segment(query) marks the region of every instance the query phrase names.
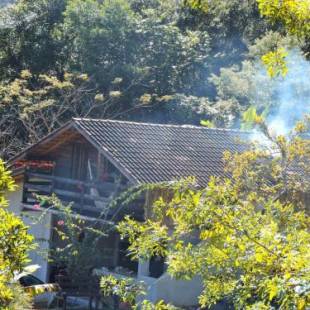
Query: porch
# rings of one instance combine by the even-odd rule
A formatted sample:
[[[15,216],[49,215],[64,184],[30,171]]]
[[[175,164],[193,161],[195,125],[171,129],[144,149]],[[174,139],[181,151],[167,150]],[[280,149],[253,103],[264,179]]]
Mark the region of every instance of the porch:
[[[117,195],[126,188],[124,185],[114,182],[104,181],[106,182],[90,182],[78,180],[52,175],[45,173],[34,172],[26,170],[24,174],[24,178],[22,200],[22,204],[32,206],[38,203],[37,195],[51,196],[52,194],[56,194],[59,199],[65,203],[71,203],[73,204],[72,208],[78,213],[88,215],[97,215],[103,212]]]

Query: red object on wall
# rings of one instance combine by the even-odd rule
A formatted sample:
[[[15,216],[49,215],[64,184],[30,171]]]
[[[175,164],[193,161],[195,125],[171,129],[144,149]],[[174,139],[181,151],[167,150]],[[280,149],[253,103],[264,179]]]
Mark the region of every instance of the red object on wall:
[[[14,163],[14,167],[17,168],[31,168],[48,169],[53,169],[55,166],[55,162],[51,161],[35,160],[19,160]]]

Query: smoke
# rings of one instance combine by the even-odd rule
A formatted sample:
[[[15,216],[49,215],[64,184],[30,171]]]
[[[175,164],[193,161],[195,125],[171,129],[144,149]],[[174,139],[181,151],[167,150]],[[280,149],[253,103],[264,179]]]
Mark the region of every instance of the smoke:
[[[0,8],[13,3],[15,1],[13,0],[0,0]]]
[[[293,128],[297,121],[302,119],[307,113],[310,113],[310,62],[305,60],[299,51],[294,50],[289,53],[287,58],[288,74],[284,77],[279,77],[270,83],[271,88],[272,104],[267,118],[267,122],[271,130],[272,130],[277,134],[282,134],[286,135]]]

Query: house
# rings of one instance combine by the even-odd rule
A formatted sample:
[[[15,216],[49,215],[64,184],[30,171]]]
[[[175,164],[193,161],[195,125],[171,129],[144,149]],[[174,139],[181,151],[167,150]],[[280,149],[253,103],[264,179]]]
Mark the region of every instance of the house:
[[[89,220],[96,219],[109,202],[127,188],[141,184],[175,180],[190,176],[196,177],[199,186],[206,186],[210,176],[224,176],[223,151],[239,152],[245,149],[244,139],[248,138],[248,133],[233,130],[217,129],[210,129],[203,127],[141,123],[107,120],[83,119],[74,119],[54,132],[53,132],[35,144],[27,148],[13,158],[9,162],[19,189],[10,195],[10,207],[17,215],[24,211],[35,216],[40,216],[34,194],[48,195],[55,193],[64,201],[74,203],[74,210]],[[149,298],[154,301],[160,299],[178,304],[189,305],[197,303],[196,299],[201,289],[200,281],[177,281],[171,278],[153,262],[140,262],[136,264],[129,263],[124,251],[127,247],[116,233],[107,240],[106,246],[109,258],[102,263],[111,269],[120,266],[131,268],[136,272],[138,279],[143,279],[149,286]],[[40,243],[40,249],[49,249],[48,240],[53,238],[52,230],[58,215],[52,211],[45,214],[44,221],[37,227],[31,227],[30,231]],[[48,280],[50,267],[44,258],[32,252],[32,261],[42,266],[37,275],[43,280]],[[125,213],[143,217],[142,207],[137,205],[126,208]]]

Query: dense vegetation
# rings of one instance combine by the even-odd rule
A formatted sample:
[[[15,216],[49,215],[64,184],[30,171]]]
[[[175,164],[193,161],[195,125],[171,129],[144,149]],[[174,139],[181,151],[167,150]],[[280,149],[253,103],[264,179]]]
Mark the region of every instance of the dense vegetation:
[[[23,309],[30,309],[30,299],[14,280],[18,273],[22,272],[28,261],[27,251],[33,247],[33,238],[28,234],[27,229],[22,220],[7,210],[8,202],[4,194],[15,189],[14,182],[10,174],[6,169],[2,160],[0,160],[0,309],[6,309],[16,310]]]
[[[289,137],[271,135],[260,115],[255,115],[255,121],[262,129],[269,141],[269,147],[264,149],[256,146],[241,154],[225,153],[227,171],[233,177],[228,179],[212,178],[206,188],[198,190],[194,179],[186,180],[177,184],[149,185],[141,190],[158,189],[159,194],[165,188],[170,189],[171,195],[153,195],[153,204],[146,206],[148,217],[145,222],[140,222],[128,217],[117,226],[121,234],[130,241],[129,249],[134,259],[148,260],[155,255],[165,257],[168,266],[167,271],[172,277],[179,279],[191,279],[197,275],[201,277],[203,288],[198,300],[202,307],[209,307],[224,299],[235,309],[308,309],[310,302],[310,277],[309,270],[310,264],[309,201],[306,197],[309,192],[309,172],[310,140],[301,138],[300,134],[309,131],[309,118],[303,123],[298,123]],[[114,285],[110,278],[103,278],[102,285],[104,292],[108,292],[110,285]],[[127,296],[122,290],[118,293],[125,301]]]
[[[159,122],[189,123],[198,124],[203,119],[211,120],[216,126],[239,126],[240,114],[253,104],[262,110],[267,103],[257,99],[257,91],[269,83],[259,85],[255,73],[262,70],[260,56],[279,47],[297,47],[306,52],[308,48],[303,35],[293,39],[278,21],[272,24],[260,16],[257,0],[243,1],[210,1],[205,11],[193,6],[194,1],[185,2],[170,0],[120,0],[110,1],[88,0],[17,0],[14,5],[2,8],[0,12],[0,132],[0,155],[7,157],[13,154],[26,144],[36,141],[42,136],[75,116],[118,118]],[[271,101],[269,105],[273,108],[277,105],[272,94],[265,99]],[[263,1],[259,1],[266,16],[269,12]]]
[[[228,299],[238,309],[306,309],[309,304],[309,211],[303,195],[309,192],[309,140],[303,140],[300,136],[309,133],[309,118],[303,123],[299,123],[290,137],[276,136],[267,130],[263,119],[285,132],[290,125],[309,111],[309,63],[310,13],[309,0],[247,0],[220,0],[216,1],[200,0],[18,0],[7,6],[8,1],[0,2],[0,157],[8,158],[26,145],[34,142],[75,116],[115,118],[161,122],[187,123],[234,127],[240,126],[241,119],[256,123],[267,135],[273,146],[266,149],[255,148],[239,155],[226,154],[228,169],[234,181],[211,178],[208,188],[198,190],[193,179],[169,186],[171,197],[154,201],[152,216],[143,223],[127,218],[118,225],[119,232],[131,242],[130,251],[134,258],[146,259],[154,255],[167,256],[168,272],[174,277],[188,279],[199,273],[205,287],[200,297],[200,305],[208,306],[224,298]],[[13,281],[14,275],[24,269],[32,241],[21,219],[7,211],[5,194],[14,188],[12,179],[0,159],[0,307],[4,309],[27,309],[29,301],[19,286]],[[76,242],[80,229],[73,221],[67,220],[68,231],[76,233],[70,238],[59,229],[59,235],[76,246],[58,253],[77,276],[88,277],[85,273],[78,273],[77,268],[86,257],[81,247],[90,253],[89,244],[85,241],[82,246]],[[111,294],[111,289],[134,307],[140,287],[134,287],[133,295],[127,290],[127,283],[110,278],[103,278],[101,283],[103,294]],[[171,308],[161,303],[152,305],[146,302],[141,307],[145,309],[164,309]],[[165,185],[147,185],[145,189],[160,187]],[[172,231],[167,223],[174,225]]]

